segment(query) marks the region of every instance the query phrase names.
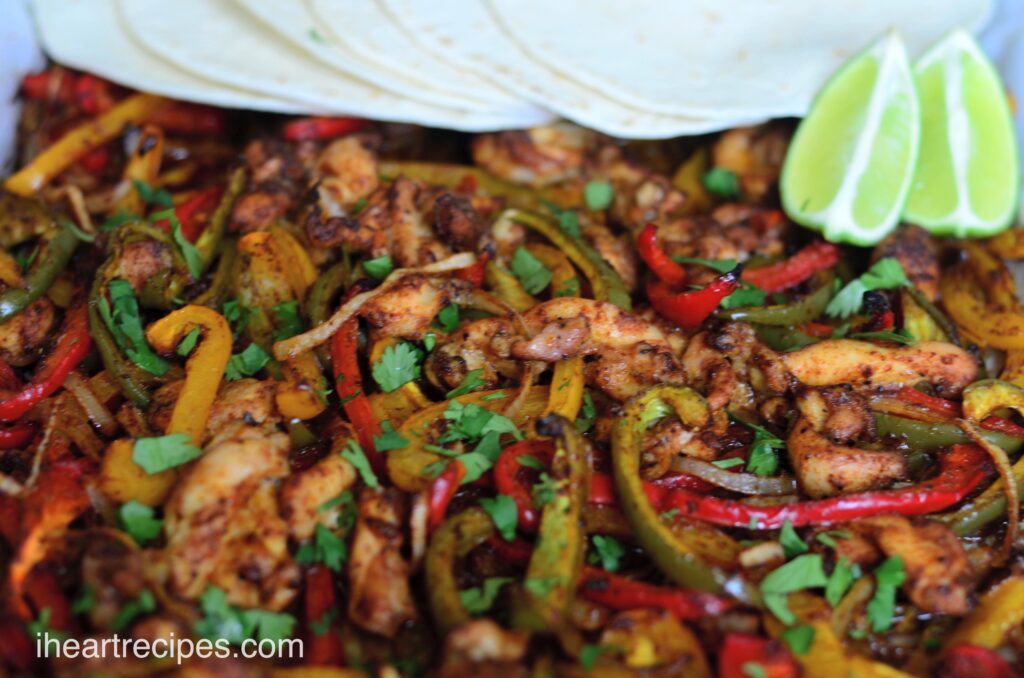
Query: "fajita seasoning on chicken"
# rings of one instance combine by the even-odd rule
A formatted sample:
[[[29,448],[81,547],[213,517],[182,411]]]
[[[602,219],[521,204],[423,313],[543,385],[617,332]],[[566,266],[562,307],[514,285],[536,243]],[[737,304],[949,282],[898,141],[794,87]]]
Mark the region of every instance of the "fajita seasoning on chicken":
[[[287,116],[228,110],[131,90],[90,73],[54,65],[23,80],[17,166],[0,191],[0,502],[3,586],[0,657],[4,675],[473,676],[939,676],[1020,676],[1024,596],[1019,531],[1024,462],[1024,315],[1010,265],[1024,254],[1020,228],[979,240],[953,240],[898,220],[908,193],[929,191],[910,186],[918,150],[945,129],[920,118],[913,68],[893,35],[834,80],[793,141],[798,122],[787,119],[684,140],[624,141],[566,122],[473,135],[349,116]],[[194,64],[176,73],[184,100],[215,90],[230,104],[259,108],[265,95],[234,68],[248,53],[214,54],[131,3],[106,3],[167,61]],[[864,177],[904,182],[842,205],[823,193],[803,207],[790,192],[860,184]],[[481,88],[454,117],[485,128],[510,113],[495,93]],[[295,25],[265,31],[267,73],[289,72],[282,35]],[[248,0],[215,9],[266,24],[279,5]],[[841,163],[881,139],[900,149],[876,164]],[[1004,110],[991,88],[969,101],[977,120]],[[318,73],[311,69],[281,88],[300,107]],[[864,238],[855,203],[886,212]],[[76,651],[116,636],[132,654]],[[792,221],[783,207],[835,240],[870,244],[870,249],[832,242]],[[647,113],[657,125],[697,120],[684,113]],[[813,151],[836,150],[827,174]],[[325,14],[339,3],[323,1],[303,10]],[[367,59],[371,35],[350,51]],[[338,90],[368,87],[339,78]],[[410,97],[406,112],[429,106]],[[368,14],[404,5],[390,0]]]

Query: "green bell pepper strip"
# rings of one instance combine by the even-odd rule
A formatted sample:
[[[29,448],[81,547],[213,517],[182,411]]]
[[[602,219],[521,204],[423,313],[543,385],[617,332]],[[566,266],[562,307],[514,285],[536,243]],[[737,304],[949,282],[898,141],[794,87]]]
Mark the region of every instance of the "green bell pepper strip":
[[[226,189],[218,206],[211,217],[209,223],[197,240],[195,245],[201,257],[201,271],[207,271],[222,243],[231,211],[237,198],[245,186],[246,180],[246,169],[237,167],[229,176]]]
[[[451,630],[471,620],[472,616],[461,602],[455,569],[458,560],[489,539],[495,531],[492,519],[485,511],[478,507],[473,507],[446,520],[431,537],[425,560],[425,572],[430,610],[435,623],[442,634],[446,635]]]
[[[659,515],[648,498],[640,474],[641,443],[646,429],[644,414],[651,402],[660,399],[672,407],[685,426],[696,428],[706,425],[710,418],[710,411],[704,398],[690,388],[665,385],[658,385],[633,397],[625,404],[625,414],[616,421],[612,441],[612,457],[614,476],[621,508],[634,533],[635,538],[655,563],[668,577],[681,586],[714,593],[722,592],[727,581],[726,573],[708,562],[698,553],[699,545],[685,532],[674,530]]]
[[[629,312],[632,306],[630,294],[618,273],[582,237],[570,234],[552,221],[544,217],[519,210],[507,210],[498,218],[507,218],[544,236],[565,254],[587,277],[597,300],[610,302]]]
[[[912,448],[918,450],[930,450],[960,444],[971,444],[971,440],[954,422],[926,422],[888,414],[876,411],[875,418],[879,435],[891,435],[902,439]],[[985,439],[1010,453],[1014,453],[1024,445],[1024,439],[1014,437],[998,431],[983,430],[982,434]]]
[[[715,313],[716,317],[772,326],[796,326],[815,320],[824,313],[835,292],[834,280],[835,276],[828,271],[817,276],[820,284],[814,291],[791,303],[754,307],[746,307],[726,309],[720,308]]]
[[[316,326],[322,323],[329,317],[331,310],[331,302],[344,285],[347,272],[345,262],[338,262],[329,268],[317,279],[310,290],[309,297],[307,302],[306,313],[309,318],[311,326]]]
[[[207,289],[195,298],[192,303],[207,306],[216,310],[220,308],[223,303],[228,297],[229,286],[234,275],[235,263],[237,259],[237,249],[233,239],[224,240],[215,271]]]
[[[586,548],[586,536],[584,515],[588,499],[591,463],[589,445],[572,422],[556,414],[549,414],[536,421],[537,434],[556,438],[556,447],[550,467],[550,474],[554,482],[553,498],[542,508],[536,544],[527,569],[523,589],[525,601],[531,613],[517,616],[535,630],[548,630],[557,633],[566,629],[570,606],[574,598]]]
[[[55,225],[54,216],[44,203],[38,199],[25,197],[0,189],[0,246],[8,250],[32,238],[51,231]]]
[[[788,327],[754,324],[752,326],[757,337],[773,350],[783,352],[793,351],[821,341],[821,339],[807,334],[794,327]]]
[[[54,281],[66,267],[79,242],[79,238],[68,223],[63,223],[37,259],[36,265],[26,277],[24,287],[11,288],[0,294],[0,324],[7,322],[26,308],[49,290]]]

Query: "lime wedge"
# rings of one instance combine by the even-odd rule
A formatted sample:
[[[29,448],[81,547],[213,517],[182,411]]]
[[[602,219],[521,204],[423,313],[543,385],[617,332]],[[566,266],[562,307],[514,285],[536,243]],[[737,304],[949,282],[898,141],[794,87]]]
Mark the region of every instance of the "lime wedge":
[[[1007,97],[996,71],[969,33],[959,30],[952,33],[924,54],[914,66],[915,76],[920,96],[922,119],[920,155],[910,195],[904,210],[904,220],[923,226],[933,234],[972,237],[987,236],[1006,228],[1013,219],[1020,189],[1020,171],[1015,132]]]
[[[857,55],[833,76],[816,98],[808,115],[799,126],[786,156],[780,186],[783,205],[791,220],[822,232],[829,241],[864,245],[874,245],[896,226],[907,196],[918,154],[920,121],[917,95],[904,44],[895,33],[889,33]]]

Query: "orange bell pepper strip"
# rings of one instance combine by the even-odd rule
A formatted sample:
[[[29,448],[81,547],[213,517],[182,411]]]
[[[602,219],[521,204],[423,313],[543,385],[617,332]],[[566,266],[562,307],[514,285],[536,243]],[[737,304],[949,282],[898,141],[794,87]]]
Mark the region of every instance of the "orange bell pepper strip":
[[[142,124],[155,110],[168,105],[169,101],[162,97],[146,94],[136,94],[124,100],[102,115],[73,129],[46,149],[27,165],[4,182],[5,188],[13,193],[30,197],[77,160],[90,151],[120,134],[126,124]]]
[[[309,420],[315,417],[326,409],[326,402],[320,393],[325,388],[324,377],[316,357],[310,352],[289,360],[281,365],[283,378],[278,384],[275,395],[275,401],[280,412],[289,419]]]
[[[189,305],[175,311],[151,324],[146,331],[147,340],[159,352],[168,353],[174,350],[178,343],[195,327],[199,327],[203,335],[186,364],[186,379],[172,414],[167,433],[186,433],[195,445],[201,444],[213,402],[216,396],[227,364],[231,356],[232,334],[229,325],[222,315],[207,307],[195,305]]]
[[[145,205],[139,193],[131,183],[138,181],[152,186],[159,174],[163,155],[164,135],[160,129],[154,126],[148,125],[143,128],[135,147],[128,159],[123,174],[125,190],[108,212],[111,216],[121,211],[130,214],[143,214]]]

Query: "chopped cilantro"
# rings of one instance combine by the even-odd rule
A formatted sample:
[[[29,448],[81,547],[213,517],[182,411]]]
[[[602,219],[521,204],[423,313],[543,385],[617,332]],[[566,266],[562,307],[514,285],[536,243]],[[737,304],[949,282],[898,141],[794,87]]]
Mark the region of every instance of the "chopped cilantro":
[[[197,344],[200,334],[200,327],[194,327],[181,341],[178,346],[176,352],[179,356],[186,357],[190,354]]]
[[[144,589],[137,598],[126,603],[118,612],[111,624],[111,629],[116,632],[122,631],[133,621],[138,617],[156,610],[156,602],[154,596],[148,589]]]
[[[841,557],[836,564],[834,569],[828,580],[825,591],[825,596],[830,605],[834,607],[837,605],[851,585],[856,577],[856,573],[845,557]]]
[[[775,473],[778,467],[778,457],[775,450],[784,449],[786,444],[784,440],[779,438],[763,427],[740,419],[735,420],[753,430],[755,435],[749,449],[746,470],[760,476],[769,476]]]
[[[620,560],[626,555],[626,551],[622,544],[613,537],[604,535],[597,534],[590,537],[595,550],[588,555],[588,562],[592,564],[600,564],[602,568],[608,571],[614,572],[619,569]]]
[[[744,675],[750,678],[767,678],[767,671],[760,663],[753,661],[748,661],[743,663],[741,668]]]
[[[258,609],[242,610],[231,605],[222,589],[210,585],[200,597],[200,606],[204,616],[195,624],[195,630],[200,636],[211,639],[223,639],[232,644],[237,645],[256,634],[260,640],[280,640],[291,636],[295,625],[295,617],[285,613],[273,613]]]
[[[546,468],[544,463],[532,455],[521,455],[517,460],[520,465],[537,470],[545,470]]]
[[[446,333],[450,333],[457,329],[459,324],[460,318],[459,309],[458,305],[454,303],[450,303],[444,307],[438,312],[437,317],[438,324]]]
[[[740,184],[739,179],[733,171],[722,167],[713,167],[702,176],[702,182],[706,190],[716,195],[727,198],[733,198],[739,195],[740,191]]]
[[[91,585],[84,585],[72,603],[71,612],[76,615],[88,613],[92,610],[96,602],[95,595],[96,591]]]
[[[827,582],[820,554],[805,554],[797,557],[768,574],[762,582],[760,586],[765,604],[779,620],[786,624],[793,624],[796,618],[787,605],[787,594],[808,588],[825,586]]]
[[[225,368],[225,379],[229,381],[236,380],[258,373],[270,360],[270,356],[256,344],[252,343],[240,353],[231,356]]]
[[[611,183],[607,181],[603,181],[591,180],[584,187],[584,200],[588,208],[593,211],[605,210],[611,205],[614,198],[614,189]]]
[[[322,524],[317,524],[313,540],[302,545],[296,554],[296,561],[301,565],[309,565],[315,563],[322,563],[334,572],[342,572],[342,567],[348,556],[347,546],[341,538],[331,530]]]
[[[485,385],[486,381],[482,377],[484,371],[481,367],[468,372],[462,380],[459,386],[447,393],[446,398],[450,399],[467,394]]]
[[[887,330],[868,332],[862,332],[852,333],[847,336],[851,339],[887,341],[896,343],[902,345],[911,345],[916,342],[915,338],[905,329]]]
[[[301,333],[304,329],[304,325],[301,315],[298,301],[294,300],[289,300],[278,304],[272,307],[271,311],[275,318],[273,337],[275,341],[280,341],[294,336]]]
[[[391,392],[396,390],[406,383],[419,378],[421,371],[420,362],[423,356],[422,352],[409,342],[402,341],[385,349],[380,359],[372,365],[372,376],[384,392]]]
[[[394,266],[390,256],[385,255],[371,260],[364,261],[362,265],[365,272],[372,277],[378,280],[382,280],[388,276],[393,270]]]
[[[519,280],[525,290],[531,294],[537,294],[542,291],[550,284],[552,277],[551,271],[538,259],[524,247],[520,245],[515,252],[511,264],[511,269],[513,273]]]
[[[246,328],[253,313],[251,309],[243,304],[237,299],[226,300],[222,305],[222,314],[228,322],[232,329],[233,337],[237,339]]]
[[[145,437],[136,439],[133,449],[133,461],[151,475],[189,462],[201,456],[202,450],[191,443],[190,436],[185,433],[177,433],[156,437]]]
[[[577,416],[575,423],[578,430],[584,433],[590,429],[596,421],[597,411],[592,397],[589,391],[584,391],[581,410]]]
[[[580,295],[581,291],[579,278],[574,276],[561,283],[559,287],[555,289],[554,294],[555,297],[576,297]]]
[[[660,514],[659,518],[666,521],[670,521],[676,518],[680,513],[680,508],[672,508]]]
[[[377,451],[381,452],[404,448],[408,445],[409,441],[396,431],[389,420],[383,420],[381,424],[382,433],[373,437],[374,446]]]
[[[813,643],[815,636],[815,628],[809,625],[800,625],[785,630],[782,634],[782,639],[794,654],[800,656],[804,655],[810,648]]]
[[[843,530],[834,530],[817,534],[816,539],[821,543],[833,549],[838,548],[835,539],[847,539],[852,536],[850,532]]]
[[[98,309],[103,320],[119,348],[123,350],[128,358],[140,368],[156,376],[162,376],[169,368],[169,363],[154,352],[147,342],[139,307],[131,284],[124,279],[113,279],[108,284],[110,303],[104,296],[100,297]]]
[[[157,212],[152,215],[154,219],[167,219],[171,227],[172,239],[182,255],[190,275],[193,279],[197,279],[201,276],[203,267],[202,256],[198,249],[183,234],[180,221],[173,208]]]
[[[158,205],[167,208],[173,208],[173,200],[171,194],[164,188],[156,189],[146,182],[138,179],[133,179],[132,183],[142,201],[147,204]],[[157,218],[165,218],[155,216]]]
[[[613,648],[602,645],[588,643],[584,645],[580,651],[579,656],[580,665],[586,672],[590,672],[594,667],[597,660],[602,654],[613,651]]]
[[[759,288],[748,282],[741,281],[740,287],[727,297],[721,301],[721,307],[725,309],[742,308],[754,306],[761,306],[765,304],[766,297],[766,293]]]
[[[358,472],[364,483],[369,487],[375,489],[379,488],[379,481],[370,464],[364,452],[358,443],[353,439],[348,441],[347,446],[340,452],[341,456],[352,464]]]
[[[864,294],[869,291],[881,289],[893,289],[910,284],[898,259],[891,257],[886,257],[879,260],[868,269],[864,274],[848,283],[834,296],[826,308],[826,314],[833,317],[846,318],[858,312],[862,306]]]
[[[542,472],[537,483],[532,487],[532,497],[537,507],[543,507],[553,501],[557,495],[559,487],[558,482],[551,477],[547,472]]]
[[[710,463],[715,466],[722,469],[726,469],[741,465],[745,462],[742,458],[734,457],[714,461]]]
[[[896,590],[905,582],[906,576],[901,556],[895,555],[886,559],[874,572],[876,587],[874,595],[867,605],[866,611],[873,632],[877,633],[886,631],[891,627],[895,604]]]
[[[459,592],[460,600],[467,611],[472,614],[481,614],[488,611],[493,605],[503,586],[513,581],[512,577],[490,577],[485,579],[480,587],[466,589]]]
[[[135,500],[131,500],[121,506],[118,513],[120,522],[127,533],[140,545],[144,545],[159,535],[163,527],[163,521],[154,517],[154,509]]]
[[[514,499],[501,493],[492,498],[480,498],[480,504],[491,517],[502,538],[510,542],[515,539],[518,520],[518,509]]]
[[[780,533],[779,541],[782,547],[786,558],[791,559],[798,555],[808,552],[809,548],[807,544],[801,539],[794,529],[790,521],[786,520],[783,524]]]
[[[114,230],[127,223],[142,220],[139,215],[130,213],[122,209],[120,209],[112,216],[107,219],[97,227],[99,231],[104,232]]]

